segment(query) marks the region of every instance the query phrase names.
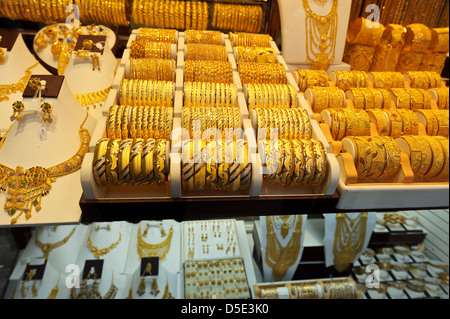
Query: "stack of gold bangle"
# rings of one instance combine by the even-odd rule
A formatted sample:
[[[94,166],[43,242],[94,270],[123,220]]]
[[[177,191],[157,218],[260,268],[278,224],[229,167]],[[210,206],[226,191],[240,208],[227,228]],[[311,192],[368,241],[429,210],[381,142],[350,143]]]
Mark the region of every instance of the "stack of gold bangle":
[[[286,70],[282,64],[274,63],[266,63],[246,62],[242,62],[238,64],[239,75],[242,84],[255,83],[262,83],[283,84],[287,84]]]
[[[93,173],[95,181],[99,186],[116,185],[148,185],[153,183],[161,185],[168,181],[169,166],[167,153],[168,149],[168,141],[164,139],[145,139],[141,138],[133,139],[126,139],[104,138],[98,141],[95,148],[93,162]]]
[[[176,42],[176,34],[177,30],[175,29],[167,29],[145,28],[138,28],[137,33],[136,40],[146,42],[163,42],[175,44]]]
[[[190,43],[186,43],[186,60],[193,60],[216,61],[220,61],[224,62],[228,61],[227,51],[225,46],[221,44],[220,45],[210,44]]]
[[[329,87],[329,79],[327,73],[323,70],[309,70],[297,69],[293,72],[297,75],[297,84],[301,92],[304,92],[308,88],[315,86],[322,87]]]
[[[65,22],[67,15],[65,12],[65,7],[73,2],[70,0],[61,0],[53,4],[47,0],[40,0],[28,1],[27,5],[23,1],[13,0],[2,0],[0,6],[0,16],[8,18],[12,20],[26,20],[36,22],[44,22],[48,24],[56,22]]]
[[[250,83],[245,85],[246,88],[248,109],[259,108],[269,108],[273,107],[280,108],[284,108],[299,107],[299,103],[297,98],[297,94],[295,89],[292,85],[286,84],[266,84],[260,83],[254,84]]]
[[[184,141],[181,152],[182,164],[182,188],[186,191],[196,191],[215,190],[230,191],[247,190],[251,185],[252,166],[249,159],[249,150],[247,141],[243,139],[190,140]]]
[[[434,88],[439,88],[441,85],[441,77],[438,73],[434,72],[422,71],[409,71],[405,73],[409,76],[409,77],[411,81],[411,88],[427,89]]]
[[[321,289],[324,290],[323,284],[321,280],[317,282],[313,281],[314,282],[306,282],[296,283],[296,284],[292,286],[294,287],[296,291],[297,299],[323,299],[324,297],[323,291],[321,294],[319,294],[318,284],[319,285],[323,288]]]
[[[185,33],[186,43],[194,43],[209,44],[222,45],[223,43],[222,35],[220,31],[206,30],[186,30]]]
[[[187,82],[203,82],[222,83],[226,83],[230,84],[233,83],[233,71],[232,67],[231,62],[209,61],[195,61],[185,60],[184,81]]]
[[[297,108],[255,108],[254,111],[257,117],[257,131],[259,139],[269,139],[274,138],[299,139],[310,139],[312,135],[311,121],[307,112],[304,108],[299,107]],[[276,137],[271,135],[275,133]]]
[[[432,136],[441,136],[449,138],[449,110],[416,110],[417,113],[423,115],[426,121],[426,129],[427,135]]]
[[[263,299],[279,299],[279,295],[278,288],[275,288],[271,287],[269,288],[261,288],[260,292],[261,294],[260,298],[261,297]]]
[[[387,136],[396,137],[403,135],[419,135],[419,122],[417,117],[413,111],[404,109],[374,109],[367,111],[369,115],[372,115],[376,122],[377,128],[379,135],[383,136]]]
[[[238,107],[208,107],[205,106],[201,107],[182,107],[182,128],[188,132],[189,132],[191,137],[198,136],[206,136],[210,137],[212,135],[226,138],[230,133],[232,134],[242,127],[240,111]],[[241,133],[239,130],[238,134],[240,137]]]
[[[249,47],[237,46],[234,47],[236,54],[236,62],[246,62],[269,63],[276,63],[276,56],[275,52],[272,48],[262,47]]]
[[[410,158],[411,168],[415,176],[427,179],[439,179],[444,178],[448,179],[449,175],[449,142],[448,138],[437,136],[411,136],[405,136],[399,137],[407,143],[410,149]]]
[[[266,34],[251,33],[243,32],[230,32],[229,35],[232,47],[236,46],[253,47],[253,46],[258,47],[271,47],[271,39],[270,35]]]
[[[395,88],[404,88],[405,84],[405,80],[402,73],[400,72],[369,72],[369,73],[373,78],[373,82],[374,88],[390,89]]]
[[[338,280],[329,280],[323,281],[325,288],[326,292],[328,292],[330,299],[358,299],[357,293],[357,289],[354,283],[351,279],[340,279]]]
[[[159,42],[137,41],[136,40],[131,42],[130,49],[130,58],[152,58],[169,59],[172,57],[171,52],[171,43],[163,42]]]
[[[182,1],[160,0],[133,0],[131,13],[133,20],[136,24],[182,30],[183,29],[192,29],[203,30],[207,29],[208,23],[208,6],[207,2],[197,1]]]
[[[163,59],[141,58],[130,58],[130,78],[133,79],[147,80],[162,81],[175,81],[175,75],[176,67],[174,59]]]
[[[368,73],[364,71],[334,71],[334,73],[336,77],[336,87],[341,88],[339,89],[345,90],[350,88],[367,87],[368,79]]]
[[[137,80],[133,79],[130,80],[126,79],[122,79],[119,94],[120,105],[141,106],[156,106],[173,107],[174,82],[168,81]]]
[[[261,28],[263,15],[261,6],[258,5],[254,6],[243,5],[225,4],[215,3],[214,6],[213,18],[211,24],[212,27],[220,29],[238,31],[258,33]]]
[[[314,86],[309,88],[312,94],[311,100],[311,107],[314,113],[321,113],[324,109],[329,108],[343,108],[345,105],[345,95],[344,91],[339,88],[335,87],[322,87]]]
[[[437,105],[439,109],[444,109],[448,110],[449,108],[449,89],[448,87],[446,88],[436,88],[432,89],[437,95]]]
[[[184,107],[204,106],[211,107],[238,107],[237,96],[237,89],[235,84],[203,82],[185,82],[184,89]]]
[[[369,110],[367,109],[382,108],[391,108],[391,98],[389,90],[383,89],[361,88],[351,88],[346,91],[347,96],[350,91],[353,96],[354,107],[358,109],[364,109]]]
[[[170,139],[170,135],[172,130],[173,118],[173,107],[156,107],[134,106],[123,106],[113,105],[109,110],[106,130],[108,138],[120,138],[124,139],[131,138],[153,138],[157,139],[159,138]]]
[[[112,25],[129,26],[130,22],[128,17],[129,3],[127,0],[112,0],[108,1],[94,0],[74,0],[75,4],[79,6],[80,12],[80,19],[83,24],[88,24],[97,23],[95,24],[103,23]],[[63,22],[69,14],[65,13]]]
[[[413,110],[424,109],[430,109],[430,103],[431,97],[427,90],[415,88],[406,89],[404,88],[391,88],[391,96],[396,105],[397,109],[409,109]]]
[[[374,136],[369,137],[357,136],[352,137],[345,137],[353,143],[355,151],[355,164],[358,176],[358,179],[364,180],[371,179],[386,179],[395,175],[398,171],[400,167],[400,150],[393,137],[383,136],[378,137]]]
[[[330,128],[331,134],[334,140],[342,140],[346,136],[370,136],[370,121],[368,113],[363,110],[355,109],[344,109],[330,108],[325,110],[330,113],[330,121],[331,119]]]
[[[266,183],[276,183],[285,186],[297,187],[298,186],[313,186],[322,184],[325,179],[327,171],[327,153],[323,144],[319,140],[313,139],[292,139],[282,138],[276,141],[268,140],[261,140],[259,147],[263,153],[261,159],[263,166],[268,171],[264,174],[263,181]]]

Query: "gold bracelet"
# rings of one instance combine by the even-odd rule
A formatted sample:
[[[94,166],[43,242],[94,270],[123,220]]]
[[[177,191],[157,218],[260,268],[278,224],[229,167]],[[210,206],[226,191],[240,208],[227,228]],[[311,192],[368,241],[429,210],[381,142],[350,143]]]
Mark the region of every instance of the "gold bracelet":
[[[430,145],[427,140],[420,136],[409,136],[401,136],[407,142],[410,147],[410,158],[411,168],[415,176],[424,177],[430,169],[432,164],[432,150]]]
[[[431,136],[435,136],[438,135],[439,125],[438,119],[435,112],[431,110],[423,110],[419,109],[414,111],[421,114],[425,117],[426,123],[426,131],[427,135]]]
[[[386,154],[386,164],[383,173],[380,177],[380,179],[390,178],[396,174],[400,168],[401,164],[400,150],[397,144],[392,137],[385,136],[379,136],[385,148]]]
[[[368,114],[372,114],[375,119],[377,128],[377,130],[380,136],[388,136],[390,135],[389,118],[385,111],[381,109],[371,109],[366,111]]]
[[[433,178],[439,174],[442,170],[444,167],[444,150],[440,142],[433,137],[429,136],[422,136],[429,144],[431,148],[432,152],[432,161],[431,166],[427,173],[424,176],[424,178]]]

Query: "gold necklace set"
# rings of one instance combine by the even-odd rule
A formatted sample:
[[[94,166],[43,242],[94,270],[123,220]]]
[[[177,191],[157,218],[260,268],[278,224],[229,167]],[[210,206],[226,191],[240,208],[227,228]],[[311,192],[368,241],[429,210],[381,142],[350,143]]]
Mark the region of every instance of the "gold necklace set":
[[[166,239],[160,243],[156,244],[150,244],[144,241],[142,237],[141,228],[139,227],[137,238],[137,250],[138,254],[141,259],[145,257],[158,257],[161,262],[165,260],[166,257],[169,252],[171,246],[171,242],[173,234],[173,227],[172,225]]]
[[[288,243],[283,247],[277,237],[277,235],[274,230],[273,221],[273,217],[269,216],[266,216],[266,224],[267,232],[266,236],[267,240],[265,259],[266,264],[272,269],[272,273],[275,281],[279,281],[283,279],[290,267],[296,262],[301,246],[302,225],[303,219],[301,216],[295,216],[294,219],[293,224],[295,224],[294,230]]]
[[[307,40],[306,41],[306,49],[307,59],[310,65],[311,69],[320,70],[327,70],[330,64],[335,58],[336,39],[337,35],[338,17],[337,12],[338,0],[333,0],[331,11],[326,15],[319,15],[312,11],[308,2],[308,0],[302,0],[305,13],[305,27]],[[315,3],[322,7],[326,4],[326,0],[314,0]]]
[[[35,245],[43,251],[45,260],[48,260],[49,255],[51,251],[62,246],[67,243],[74,233],[77,227],[76,225],[72,230],[66,237],[59,241],[55,243],[42,243],[39,239],[39,228],[36,229],[35,241]]]
[[[81,145],[75,155],[63,162],[47,168],[36,166],[28,169],[18,166],[14,169],[0,163],[0,190],[6,192],[7,196],[4,206],[4,208],[9,215],[13,216],[18,212],[20,213],[11,219],[11,224],[15,224],[20,216],[25,213],[26,219],[31,218],[31,213],[33,206],[38,212],[41,208],[41,198],[49,193],[52,187],[52,183],[56,181],[56,177],[64,176],[80,169],[83,160],[85,155],[89,150],[90,135],[88,130],[83,127],[88,115],[87,113],[86,117],[80,126],[79,131],[81,141]],[[11,126],[0,143],[1,148],[12,126]]]
[[[0,102],[9,100],[9,95],[10,95],[19,91],[19,92],[23,92],[32,74],[31,70],[39,64],[39,62],[36,62],[35,64],[29,67],[25,70],[25,74],[18,82],[11,84],[5,84],[7,85],[0,84]]]
[[[122,237],[121,231],[119,229],[119,237],[117,241],[112,243],[110,246],[103,248],[99,249],[98,247],[94,245],[92,240],[91,237],[92,232],[92,228],[88,237],[88,246],[90,250],[97,259],[98,259],[104,255],[108,254],[111,250],[115,248],[121,241]]]
[[[336,216],[336,226],[333,250],[334,256],[334,264],[337,271],[341,272],[346,269],[355,258],[355,257],[363,248],[365,241],[367,223],[368,213],[361,213],[352,219],[346,213],[338,213]]]

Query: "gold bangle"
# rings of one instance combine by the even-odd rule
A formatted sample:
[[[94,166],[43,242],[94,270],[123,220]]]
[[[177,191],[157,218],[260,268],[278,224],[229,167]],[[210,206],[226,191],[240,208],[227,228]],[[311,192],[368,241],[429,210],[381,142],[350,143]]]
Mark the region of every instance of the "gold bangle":
[[[376,122],[377,130],[380,136],[388,136],[390,135],[389,118],[385,111],[381,109],[369,109],[371,110],[367,110],[367,113],[372,115],[374,118]]]
[[[419,109],[414,111],[421,114],[425,117],[426,123],[426,131],[427,135],[432,136],[433,136],[437,135],[439,128],[439,124],[438,119],[436,115],[436,113],[431,110],[423,110]]]
[[[399,109],[397,110],[396,110],[401,117],[403,123],[403,127],[402,134],[407,135],[418,135],[419,125],[417,117],[414,113],[413,111],[404,109]]]
[[[370,135],[370,121],[368,113],[364,110],[352,109],[345,109],[345,108],[341,110],[344,112],[346,119],[346,136],[366,136]]]
[[[403,131],[403,122],[401,116],[398,112],[397,110],[392,110],[388,109],[390,110],[385,110],[385,112],[389,118],[389,123],[390,127],[389,132],[389,136],[396,137],[401,136]]]
[[[432,152],[432,161],[431,166],[427,173],[423,176],[426,178],[432,178],[436,176],[440,173],[444,166],[444,151],[440,142],[433,137],[429,136],[422,136],[429,144],[431,148]]]
[[[132,185],[139,185],[142,181],[142,172],[141,167],[142,161],[141,154],[142,152],[144,139],[138,139],[140,138],[133,140],[133,142],[130,149],[130,177]]]
[[[94,179],[98,186],[107,186],[106,173],[106,156],[107,148],[110,138],[101,138],[96,144],[94,152],[93,163],[92,163]]]
[[[432,164],[432,150],[430,144],[421,136],[414,136],[401,136],[407,142],[410,147],[410,156],[411,168],[415,176],[424,177],[430,169]]]

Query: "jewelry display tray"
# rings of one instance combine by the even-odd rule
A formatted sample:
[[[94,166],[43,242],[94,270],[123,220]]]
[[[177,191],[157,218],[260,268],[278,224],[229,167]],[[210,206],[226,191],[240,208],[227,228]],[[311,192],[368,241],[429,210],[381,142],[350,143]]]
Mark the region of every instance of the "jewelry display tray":
[[[280,197],[331,196],[335,194],[339,177],[339,167],[335,155],[331,153],[326,139],[315,120],[311,118],[312,137],[320,140],[327,149],[327,173],[324,181],[321,185],[309,187],[285,187],[281,185],[263,183],[263,168],[260,160],[254,126],[247,107],[245,90],[241,84],[237,69],[233,69],[233,83],[237,86],[238,104],[241,114],[243,137],[247,142],[249,147],[249,157],[252,162],[252,181],[250,187],[246,190],[240,190],[236,192],[220,191],[187,192],[183,191],[181,183],[181,166],[173,163],[179,163],[179,157],[178,152],[180,148],[181,111],[183,106],[184,68],[184,33],[179,32],[177,37],[178,49],[175,60],[177,66],[175,78],[175,88],[173,98],[174,107],[173,132],[171,139],[170,166],[169,182],[160,186],[153,185],[141,187],[129,186],[111,186],[101,187],[95,183],[92,172],[92,162],[95,145],[99,139],[106,137],[106,124],[109,108],[113,105],[119,105],[119,97],[120,83],[126,76],[129,65],[129,49],[125,49],[123,57],[116,73],[110,93],[102,109],[102,114],[99,118],[90,143],[90,153],[86,154],[81,170],[81,180],[85,199],[104,201],[110,199],[126,200],[131,199],[158,199],[199,198]],[[297,92],[299,91],[293,75],[287,71],[287,83],[293,86]],[[228,58],[232,65],[236,65],[232,51],[228,51]],[[227,47],[232,48],[227,35],[223,35],[224,43],[228,43]],[[135,39],[137,30],[132,31],[128,43]],[[305,104],[301,102],[301,95],[297,94],[301,107],[305,108]],[[276,60],[286,66],[281,56]],[[271,45],[276,47],[275,42]]]
[[[340,197],[336,206],[337,209],[349,210],[358,209],[366,209],[419,208],[431,208],[448,207],[449,203],[448,193],[449,189],[449,182],[444,180],[428,181],[414,177],[409,160],[408,150],[401,149],[401,168],[396,176],[385,182],[370,181],[364,182],[358,182],[355,163],[352,153],[346,149],[341,141],[336,141],[331,137],[329,119],[323,113],[313,113],[310,102],[311,97],[301,93],[300,101],[306,104],[305,108],[309,111],[311,118],[316,120],[339,164],[340,177],[337,187],[337,191]],[[419,135],[426,135],[425,123],[423,117],[419,117]],[[377,126],[374,119],[370,116],[371,124],[370,132],[372,136],[378,136]],[[437,109],[435,95],[431,94],[430,104],[432,111]],[[345,108],[354,108],[354,101],[347,96]],[[396,109],[395,102],[391,100],[391,109]],[[405,81],[405,88],[410,88],[410,82]],[[368,87],[373,89],[373,83],[369,81]],[[335,87],[334,81],[329,81],[330,86]]]

